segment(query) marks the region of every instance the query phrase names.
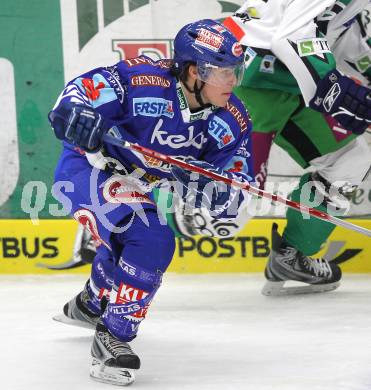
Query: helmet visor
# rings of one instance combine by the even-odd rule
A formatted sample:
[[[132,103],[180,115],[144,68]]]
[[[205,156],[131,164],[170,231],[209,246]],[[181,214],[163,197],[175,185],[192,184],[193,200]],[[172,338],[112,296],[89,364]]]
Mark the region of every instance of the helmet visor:
[[[206,83],[216,86],[230,86],[234,87],[240,85],[243,77],[244,67],[243,63],[237,64],[233,66],[221,67],[202,61],[197,61],[197,68],[198,78]]]

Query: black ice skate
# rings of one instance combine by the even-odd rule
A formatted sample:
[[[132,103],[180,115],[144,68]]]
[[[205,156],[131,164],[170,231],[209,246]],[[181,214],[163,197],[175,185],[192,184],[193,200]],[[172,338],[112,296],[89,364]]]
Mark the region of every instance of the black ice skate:
[[[59,315],[53,317],[54,320],[71,325],[92,329],[95,329],[96,326],[100,317],[100,316],[90,311],[87,306],[87,303],[90,299],[87,291],[87,287],[88,281],[85,286],[83,290],[75,297],[64,305],[63,310],[63,314]]]
[[[102,322],[98,322],[91,350],[93,358],[90,372],[90,376],[95,380],[106,383],[123,386],[131,384],[135,379],[134,371],[140,368],[140,359],[132,350],[128,343],[119,340],[112,336]]]
[[[338,265],[321,258],[316,259],[304,255],[299,251],[292,247],[282,245],[282,238],[277,231],[277,224],[273,224],[272,231],[272,247],[268,263],[265,270],[266,283],[262,290],[262,294],[271,296],[307,293],[323,292],[335,290],[339,286],[341,277],[341,270]],[[301,285],[285,287],[284,284],[289,281],[294,281],[304,283],[306,285]]]

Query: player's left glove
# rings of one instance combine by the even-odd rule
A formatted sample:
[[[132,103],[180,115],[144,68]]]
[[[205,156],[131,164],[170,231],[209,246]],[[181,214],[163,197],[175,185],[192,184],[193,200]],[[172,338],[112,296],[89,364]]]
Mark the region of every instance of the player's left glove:
[[[171,170],[173,175],[182,186],[175,188],[181,197],[187,202],[192,202],[192,206],[196,208],[205,207],[216,216],[221,217],[230,216],[235,214],[241,201],[236,199],[240,194],[243,199],[240,189],[228,185],[222,182],[216,181],[200,174],[190,172],[179,167],[173,166]],[[212,172],[234,180],[243,181],[243,178],[231,172],[225,171],[207,162],[195,160],[189,160],[188,163],[202,168]],[[232,205],[231,210],[227,209]]]
[[[356,134],[362,134],[371,123],[371,89],[356,84],[351,78],[344,76],[337,70],[332,70],[318,83],[316,93],[308,105],[317,111],[333,116],[345,129],[351,131]]]

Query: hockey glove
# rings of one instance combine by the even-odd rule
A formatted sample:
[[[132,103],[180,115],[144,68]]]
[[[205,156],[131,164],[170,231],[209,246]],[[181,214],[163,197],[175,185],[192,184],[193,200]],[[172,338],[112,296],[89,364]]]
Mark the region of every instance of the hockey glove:
[[[91,107],[78,104],[74,104],[66,101],[49,113],[49,120],[58,139],[66,141],[71,144],[79,147],[87,152],[93,153],[99,151],[102,145],[102,139],[104,134],[108,131],[108,127],[106,126],[102,116]]]
[[[308,105],[313,109],[332,116],[347,130],[351,131],[356,134],[362,134],[367,128],[371,122],[371,90],[355,83],[351,78],[344,76],[337,70],[332,70],[318,83],[316,93]]]
[[[233,210],[238,208],[240,201],[230,210],[226,210],[234,203],[235,198],[240,195],[240,189],[228,185],[222,182],[216,181],[200,174],[194,173],[175,166],[171,169],[172,174],[182,186],[175,186],[175,189],[185,202],[190,203],[192,207],[199,208],[204,207],[213,213],[214,216],[223,217],[237,214]],[[195,160],[189,160],[188,163],[202,168],[225,177],[241,181],[243,180],[233,173],[223,170],[207,162]]]

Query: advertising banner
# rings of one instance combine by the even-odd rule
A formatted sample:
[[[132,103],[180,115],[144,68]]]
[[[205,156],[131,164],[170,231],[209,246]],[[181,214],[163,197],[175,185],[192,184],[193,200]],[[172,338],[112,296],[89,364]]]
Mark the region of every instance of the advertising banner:
[[[74,240],[77,229],[77,223],[72,220],[41,220],[39,225],[34,225],[28,220],[3,220],[0,225],[0,274],[5,274],[88,273],[91,265],[86,265],[73,255]],[[206,273],[213,272],[217,273],[240,272],[263,272],[268,257],[271,244],[271,227],[273,222],[278,222],[280,232],[286,223],[282,220],[256,219],[248,223],[240,233],[231,238],[220,238],[197,236],[188,239],[178,238],[174,258],[169,268],[169,272],[190,273]],[[371,247],[368,239],[358,233],[352,232],[341,228],[337,228],[319,254],[339,263],[345,272],[363,273],[371,272]],[[371,221],[367,220],[352,220],[350,221],[370,229]]]

